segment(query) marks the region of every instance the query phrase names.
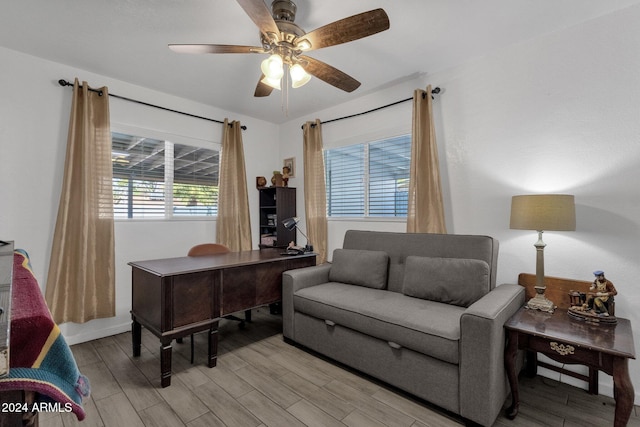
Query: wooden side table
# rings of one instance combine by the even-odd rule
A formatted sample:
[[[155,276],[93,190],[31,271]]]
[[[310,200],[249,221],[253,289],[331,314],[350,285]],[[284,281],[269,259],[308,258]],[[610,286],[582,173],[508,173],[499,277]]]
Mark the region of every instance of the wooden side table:
[[[512,404],[507,410],[507,418],[514,419],[518,413],[519,405],[518,382],[516,368],[516,359],[518,348],[530,352],[539,352],[556,361],[567,364],[579,364],[588,366],[592,370],[599,370],[613,376],[614,384],[614,395],[616,403],[614,426],[626,426],[634,404],[634,389],[629,376],[628,363],[629,358],[635,359],[635,351],[631,325],[629,319],[617,318],[618,322],[614,325],[597,325],[571,319],[565,310],[558,309],[553,314],[522,308],[505,324],[508,340],[508,344],[505,350],[505,365],[512,394]],[[535,370],[535,363],[528,368]]]

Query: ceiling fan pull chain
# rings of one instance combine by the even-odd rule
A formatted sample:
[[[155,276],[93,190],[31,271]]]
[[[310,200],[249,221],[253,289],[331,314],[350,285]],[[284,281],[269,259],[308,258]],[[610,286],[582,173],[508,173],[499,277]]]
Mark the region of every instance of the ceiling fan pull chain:
[[[289,75],[290,65],[287,65],[286,80],[286,85],[285,83],[286,91],[286,107],[285,116],[288,117],[289,105],[289,85],[290,87],[289,80]]]

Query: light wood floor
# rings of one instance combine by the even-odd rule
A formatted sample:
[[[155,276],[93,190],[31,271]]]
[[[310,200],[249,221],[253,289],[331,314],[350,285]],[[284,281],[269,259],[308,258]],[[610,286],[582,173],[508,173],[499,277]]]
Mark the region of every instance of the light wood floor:
[[[90,378],[92,393],[85,402],[86,418],[80,425],[73,414],[41,414],[40,425],[44,427],[61,426],[112,426],[116,427],[155,426],[241,426],[401,426],[459,426],[463,421],[430,405],[283,342],[280,317],[269,315],[268,309],[254,310],[252,323],[242,330],[233,322],[224,320],[220,328],[218,367],[206,368],[206,334],[196,334],[196,358],[194,366],[189,363],[189,337],[181,344],[174,344],[172,386],[163,389],[159,387],[159,340],[143,329],[141,358],[132,358],[130,332],[73,346],[72,349],[82,373]],[[538,377],[533,379],[522,378],[520,414],[513,422],[501,415],[495,423],[497,427],[546,426],[609,426],[613,424],[614,402],[612,398],[590,395],[580,389]],[[637,406],[628,425],[640,426]]]

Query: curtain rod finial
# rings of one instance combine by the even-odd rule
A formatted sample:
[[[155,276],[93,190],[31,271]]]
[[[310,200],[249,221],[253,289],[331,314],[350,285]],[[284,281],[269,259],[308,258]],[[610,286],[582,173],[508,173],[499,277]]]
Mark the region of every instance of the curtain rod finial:
[[[58,82],[60,86],[68,86],[72,84],[67,81],[63,79],[59,79]]]

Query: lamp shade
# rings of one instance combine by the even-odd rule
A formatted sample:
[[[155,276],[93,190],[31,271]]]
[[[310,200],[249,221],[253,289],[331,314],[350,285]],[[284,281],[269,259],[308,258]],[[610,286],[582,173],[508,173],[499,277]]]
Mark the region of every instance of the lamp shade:
[[[261,71],[267,78],[272,79],[281,79],[284,73],[283,65],[283,61],[281,55],[273,54],[268,58],[262,61],[261,66]]]
[[[263,83],[275,89],[280,90],[281,90],[280,79],[272,79],[266,76],[261,80],[261,83]]]
[[[575,231],[576,227],[575,206],[574,195],[552,194],[541,194],[539,195],[520,195],[512,197],[510,223],[510,229],[518,229],[544,231]]]
[[[290,67],[290,72],[292,83],[292,88],[297,88],[302,86],[310,81],[311,77],[304,69],[300,64],[295,64]]]
[[[285,228],[290,231],[295,229],[297,225],[299,222],[299,218],[297,217],[292,217],[283,220],[282,223]]]

